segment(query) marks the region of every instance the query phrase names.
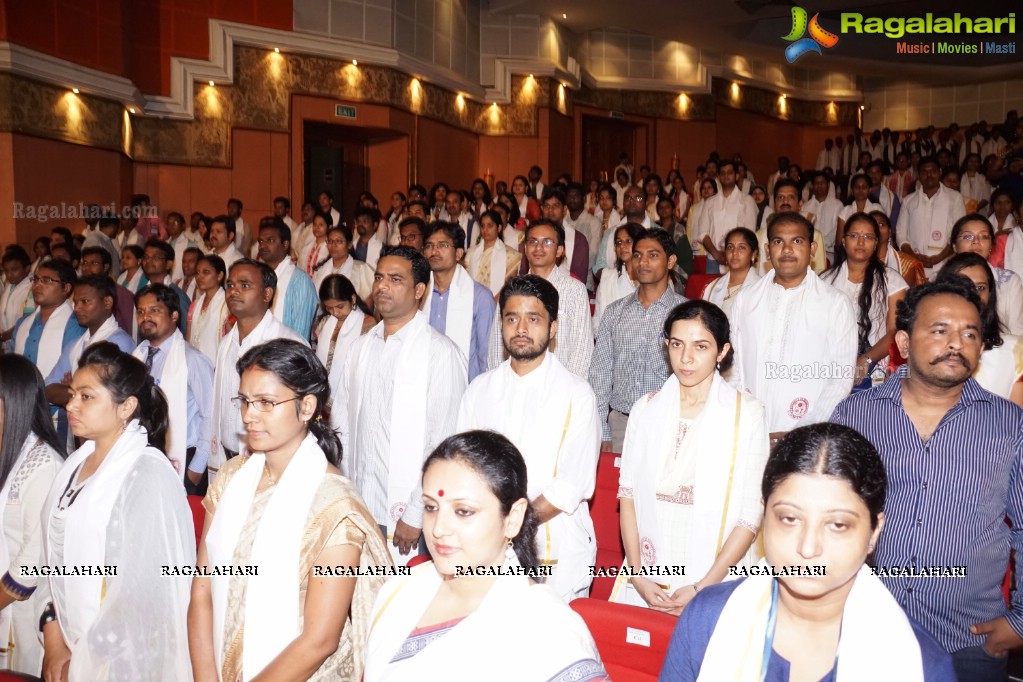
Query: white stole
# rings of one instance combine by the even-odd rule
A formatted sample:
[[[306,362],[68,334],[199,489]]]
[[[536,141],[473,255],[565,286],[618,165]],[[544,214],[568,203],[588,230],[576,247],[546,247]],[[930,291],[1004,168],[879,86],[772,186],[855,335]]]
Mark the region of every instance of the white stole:
[[[63,342],[66,325],[73,313],[73,308],[70,302],[66,300],[52,311],[44,326],[38,347],[36,365],[44,379],[56,364],[63,349]],[[38,307],[33,313],[26,317],[19,327],[15,339],[14,352],[23,355],[31,326],[41,313]]]
[[[90,514],[69,512],[65,517],[63,561],[65,565],[105,565],[106,537],[112,510],[128,475],[140,457],[149,456],[167,462],[164,454],[148,445],[147,430],[135,419],[129,424],[93,475],[87,480],[75,502],[75,508],[89,510]],[[66,604],[55,604],[62,632],[73,653],[80,638],[92,625],[102,606],[105,577],[101,575],[80,575],[61,578],[66,582]],[[44,507],[43,518],[44,563],[57,563],[49,542],[50,522],[60,499],[74,473],[95,450],[95,442],[90,440],[69,456],[55,478]]]
[[[8,502],[11,488],[28,455],[37,445],[44,446],[43,442],[33,433],[29,432],[0,492],[0,529],[5,528],[5,515],[8,508]],[[4,638],[2,652],[0,652],[0,660],[3,664],[5,669],[10,665],[12,653],[6,647],[8,637],[11,630],[13,611],[11,603],[0,611],[0,637]],[[0,541],[0,575],[7,573],[10,567],[10,552],[6,541]]]
[[[462,266],[456,264],[454,273],[448,291],[449,297],[446,315],[445,335],[457,345],[467,360],[470,356],[470,348],[472,332],[474,285],[474,280]],[[423,308],[424,315],[429,319],[435,282],[432,272],[430,284]]]
[[[846,599],[837,651],[836,682],[856,682],[875,679],[898,680],[905,682],[924,682],[923,663],[919,643],[907,616],[888,590],[867,566],[862,566],[855,578],[853,586]],[[763,660],[773,580],[770,576],[759,575],[749,577],[735,589],[722,610],[706,650],[697,682],[717,682],[721,680],[733,680],[737,682],[759,682],[763,668],[768,662]],[[759,565],[766,567],[766,560]]]
[[[93,335],[87,328],[83,334],[74,344],[69,352],[70,372],[72,375],[77,371],[80,359],[86,349],[93,344],[109,339],[119,328],[116,320],[112,314],[101,325]]]
[[[342,324],[341,329],[334,344],[334,353],[328,372],[328,379],[332,402],[330,411],[332,426],[336,429],[343,428],[346,407],[333,402],[343,379],[343,375],[347,357],[355,341],[362,333],[362,326],[366,315],[356,306]],[[318,336],[316,355],[323,365],[327,367],[332,338],[337,324],[337,318],[330,314]]]
[[[277,283],[276,290],[272,305],[272,309],[274,316],[281,320],[285,318],[285,309],[287,289],[291,279],[296,269],[291,259],[286,257],[282,261],[275,270],[277,277]]]
[[[179,330],[175,330],[164,345],[158,347],[160,351],[167,353],[160,378],[153,377],[164,393],[168,404],[168,425],[165,450],[168,458],[175,470],[183,480],[186,472],[188,421],[187,407],[188,373],[184,338]],[[145,362],[149,346],[140,346],[133,352],[133,356]]]
[[[127,278],[127,271],[123,271],[117,278],[117,283],[123,286],[133,294],[137,293],[141,279],[144,273],[141,267],[139,267],[130,279]]]
[[[504,285],[507,266],[507,252],[502,241],[498,239],[490,249],[490,265],[489,282],[480,282],[479,277],[479,271],[485,252],[485,245],[482,240],[470,250],[467,260],[467,269],[475,280],[488,287],[492,293],[496,296]]]
[[[249,564],[259,566],[259,575],[247,579],[245,606],[242,672],[245,679],[251,679],[257,675],[302,632],[300,598],[300,554],[308,515],[314,496],[328,470],[326,459],[313,434],[307,434],[278,481],[259,523],[252,546]],[[265,465],[265,453],[255,453],[239,468],[224,490],[206,537],[209,566],[234,564],[235,548],[250,511]],[[224,632],[230,576],[212,576],[214,652],[219,673],[224,663]]]
[[[430,342],[432,329],[425,314],[418,312],[411,321],[408,335],[404,340],[394,371],[391,412],[389,416],[390,438],[387,456],[387,503],[389,514],[388,519],[375,519],[378,524],[386,525],[390,540],[412,492],[420,485],[427,431],[425,398],[427,394]],[[368,461],[377,455],[360,449],[359,416],[369,366],[371,361],[368,350],[370,343],[362,343],[355,361],[349,396],[350,453],[358,453],[346,459],[346,473],[358,488],[368,475]],[[386,543],[396,565],[404,565],[410,557],[400,555],[391,542]],[[383,333],[381,321],[370,333]]]
[[[25,309],[31,296],[31,279],[27,277],[16,285],[6,287],[4,292],[0,325],[4,331],[13,327],[16,322],[25,314]]]

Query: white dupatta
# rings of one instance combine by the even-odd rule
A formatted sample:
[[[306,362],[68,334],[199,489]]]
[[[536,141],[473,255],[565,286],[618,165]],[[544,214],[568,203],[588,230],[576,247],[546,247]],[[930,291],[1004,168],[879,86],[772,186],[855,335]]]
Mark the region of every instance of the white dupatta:
[[[334,401],[342,381],[346,360],[356,339],[362,334],[362,328],[366,315],[356,306],[342,324],[337,338],[332,344],[331,340],[337,325],[337,318],[330,314],[319,334],[319,340],[316,350],[316,355],[323,365],[328,368],[328,377],[332,402],[330,406],[331,422],[334,429],[343,429],[346,415],[346,406],[338,404]],[[328,357],[333,344],[334,353],[328,366]]]
[[[1023,338],[1007,334],[1002,334],[1003,342],[1001,346],[987,350],[982,353],[977,367],[973,373],[973,378],[985,389],[1003,398],[1008,399],[1015,384],[1023,374]]]
[[[1010,270],[1023,277],[1023,228],[1017,227],[1008,232],[1005,244],[1004,268]]]
[[[223,325],[229,311],[226,306],[225,293],[224,288],[218,287],[205,312],[203,306],[207,296],[206,292],[201,293],[193,305],[192,314],[192,325],[190,331],[190,342],[213,362],[216,362],[218,349],[222,336]]]
[[[413,656],[391,662],[434,598],[441,584],[441,578],[432,561],[413,568],[411,576],[390,580],[380,591],[375,605],[366,653],[365,682],[405,682],[416,679],[452,682],[475,682],[482,679],[517,680],[532,682],[579,679],[589,679],[602,668],[595,644],[583,621],[545,585],[532,585],[526,576],[502,576],[497,578],[476,609],[439,638]],[[507,656],[510,650],[524,655]]]
[[[853,586],[846,599],[837,651],[836,682],[861,682],[865,680],[898,680],[902,682],[923,682],[924,678],[921,649],[909,619],[888,590],[867,566],[863,566],[855,577]],[[732,593],[719,616],[701,665],[698,682],[718,682],[725,680],[740,682],[759,682],[762,678],[762,667],[768,664],[763,658],[771,600],[773,578],[766,575],[749,576]],[[758,565],[767,567],[766,560]]]
[[[158,348],[167,354],[160,377],[154,377],[158,386],[163,390],[168,404],[168,418],[167,439],[165,448],[167,456],[175,470],[183,480],[186,474],[188,419],[187,409],[188,369],[185,351],[185,340],[177,328],[164,345]],[[132,354],[145,363],[149,346],[140,345]]]
[[[479,271],[486,249],[483,241],[478,242],[469,252],[467,260],[467,269],[473,279],[488,287],[492,293],[496,296],[504,285],[507,268],[507,252],[501,239],[497,239],[490,249],[490,265],[489,282],[482,282],[479,278]]]
[[[30,452],[37,446],[46,446],[35,434],[30,432],[25,440],[0,492],[0,529],[5,529],[6,513],[12,485],[16,479]],[[12,652],[7,649],[7,640],[11,631],[13,612],[13,602],[0,610],[0,637],[4,638],[0,652],[0,662],[5,670],[10,667]],[[0,542],[0,575],[7,573],[10,567],[11,558],[8,544],[5,540]]]
[[[43,377],[47,376],[56,364],[63,349],[63,342],[66,325],[73,313],[73,308],[70,302],[66,300],[52,311],[44,326],[38,346],[36,365]],[[40,314],[40,308],[36,310],[23,320],[18,329],[15,339],[14,352],[23,355],[31,327]]]
[[[709,570],[729,535],[740,519],[745,488],[752,479],[759,481],[768,455],[768,437],[762,404],[753,397],[739,393],[715,372],[704,407],[692,425],[683,443],[696,459],[691,529],[685,553],[688,580],[702,578]],[[641,558],[644,566],[659,566],[658,549],[673,542],[658,527],[657,504],[658,488],[664,488],[664,463],[673,459],[680,411],[680,383],[672,373],[657,393],[639,398],[630,415],[622,455],[632,473],[633,502],[642,546]],[[755,562],[752,546],[739,564],[748,566]],[[685,481],[673,481],[675,490]]]
[[[421,482],[421,472],[427,435],[425,395],[427,395],[431,328],[425,315],[420,310],[408,324],[410,333],[404,338],[395,369],[391,409],[389,417],[390,433],[389,449],[387,453],[387,505],[389,512],[387,519],[376,519],[382,526],[386,522],[388,540],[392,537],[397,522],[401,517],[410,498]],[[378,453],[365,452],[358,426],[369,366],[374,362],[370,359],[368,337],[375,333],[382,335],[384,322],[380,323],[364,337],[355,357],[349,357],[348,364],[354,364],[347,406],[350,432],[349,451],[353,455],[343,459],[344,472],[361,491],[369,474],[369,460]],[[388,549],[397,565],[403,565],[410,557],[399,555],[397,547],[388,541]]]
[[[470,349],[472,333],[474,289],[474,280],[462,266],[456,264],[453,276],[448,291],[450,297],[447,306],[445,335],[457,345],[467,360],[470,356]],[[432,272],[423,307],[423,313],[429,321],[435,282],[434,276]]]
[[[259,523],[252,546],[249,563],[259,567],[259,575],[247,577],[246,587],[242,670],[245,680],[255,677],[301,633],[300,575],[301,549],[308,514],[315,494],[327,472],[326,459],[313,434],[307,434],[278,481]],[[250,456],[228,483],[222,495],[206,538],[209,565],[233,565],[236,546],[243,527],[248,518],[265,463],[265,454],[257,453]],[[224,630],[231,575],[212,576],[214,652],[219,675],[223,666],[225,653]]]

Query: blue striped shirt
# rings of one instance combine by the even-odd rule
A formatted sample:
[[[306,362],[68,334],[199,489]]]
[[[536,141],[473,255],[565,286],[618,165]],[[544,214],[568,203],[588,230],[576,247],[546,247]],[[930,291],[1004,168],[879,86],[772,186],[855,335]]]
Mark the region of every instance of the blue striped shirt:
[[[923,442],[902,405],[902,380],[910,368],[904,365],[892,379],[870,390],[853,395],[838,405],[830,421],[855,428],[874,444],[884,462],[888,478],[884,526],[872,560],[876,567],[965,567],[966,576],[930,578],[880,577],[908,614],[924,626],[949,652],[982,645],[986,638],[969,633],[969,626],[1005,616],[1014,630],[1023,637],[1023,571],[1017,571],[1012,611],[1007,610],[1001,588],[1012,548],[1023,558],[1023,409],[981,388],[972,377],[964,384],[960,400],[944,415],[928,442]],[[1014,526],[1010,529],[1004,522],[1006,515]]]

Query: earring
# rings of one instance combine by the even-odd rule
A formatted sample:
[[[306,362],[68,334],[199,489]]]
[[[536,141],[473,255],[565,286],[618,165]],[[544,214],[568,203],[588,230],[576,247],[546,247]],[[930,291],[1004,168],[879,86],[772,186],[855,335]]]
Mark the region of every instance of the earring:
[[[872,552],[874,548],[874,543],[869,543],[868,546],[868,552]]]

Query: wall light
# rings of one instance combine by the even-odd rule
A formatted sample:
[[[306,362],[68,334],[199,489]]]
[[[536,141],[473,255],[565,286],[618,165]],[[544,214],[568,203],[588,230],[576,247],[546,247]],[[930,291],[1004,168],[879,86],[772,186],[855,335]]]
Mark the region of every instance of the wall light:
[[[209,86],[211,87],[215,87],[215,82],[212,80],[209,81]]]
[[[459,93],[456,97],[456,106],[459,111],[464,111],[465,107],[465,99],[463,94]]]
[[[129,107],[128,109],[129,113],[134,114],[136,113],[136,109],[133,107]]]
[[[277,47],[275,47],[274,50],[274,52],[279,54],[280,53],[280,49]]]
[[[75,87],[71,89],[74,94],[79,94],[80,92],[80,91],[77,87]]]
[[[563,19],[567,19],[567,13],[563,13],[562,15]]]
[[[358,64],[357,58],[352,60],[352,65],[353,65],[357,66]]]

